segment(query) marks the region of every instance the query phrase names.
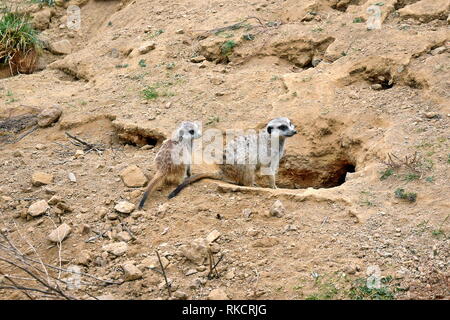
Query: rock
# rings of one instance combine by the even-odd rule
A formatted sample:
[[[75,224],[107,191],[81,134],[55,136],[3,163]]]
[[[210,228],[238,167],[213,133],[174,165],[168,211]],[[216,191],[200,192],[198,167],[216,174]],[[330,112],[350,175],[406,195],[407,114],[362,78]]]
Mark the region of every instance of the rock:
[[[56,195],[53,196],[49,199],[48,204],[53,205],[54,205],[58,203],[63,201],[62,198]]]
[[[91,228],[90,225],[86,224],[83,224],[81,228],[81,234],[83,235],[87,235],[91,232]]]
[[[72,46],[69,40],[65,39],[59,41],[50,43],[49,45],[49,49],[53,54],[62,55],[66,55],[71,53],[72,51]]]
[[[206,60],[207,59],[203,56],[194,56],[196,57],[192,57],[190,60],[191,62],[196,63],[200,63]]]
[[[189,269],[185,274],[187,276],[189,276],[197,273],[197,270],[193,269]]]
[[[69,180],[74,183],[78,182],[77,181],[75,174],[71,172],[69,172],[68,175]]]
[[[128,232],[124,231],[117,233],[117,239],[121,241],[127,242],[131,240],[132,239]]]
[[[84,155],[84,151],[82,150],[77,150],[75,153],[74,157],[77,158],[75,159],[82,158]]]
[[[372,84],[371,87],[372,89],[378,91],[378,90],[382,90],[382,88],[383,88],[381,84]]]
[[[285,213],[285,209],[281,201],[280,200],[276,200],[272,206],[269,212],[270,216],[279,217],[283,216]]]
[[[138,48],[138,52],[141,54],[145,54],[154,49],[156,45],[154,41],[148,41],[143,44]]]
[[[211,243],[213,242],[219,238],[221,234],[216,230],[214,230],[208,234],[206,238],[206,240],[209,242],[207,243]]]
[[[438,113],[434,112],[427,112],[423,114],[425,115],[424,116],[429,119],[435,119],[440,118],[440,115]]]
[[[134,211],[135,207],[135,205],[127,201],[120,201],[114,208],[115,210],[121,213],[129,214],[130,213]]]
[[[180,248],[180,252],[185,258],[194,263],[198,265],[202,265],[205,260],[207,259],[208,255],[207,246],[208,248],[208,242],[204,239],[194,239],[193,241],[186,245],[181,246]]]
[[[243,210],[242,213],[245,219],[249,220],[251,216],[252,213],[251,209],[249,209],[247,208]]]
[[[225,291],[223,289],[219,288],[217,289],[213,289],[209,294],[207,298],[207,300],[229,300],[229,298]]]
[[[68,225],[69,224],[63,223],[56,229],[51,232],[48,237],[49,240],[56,243],[61,242],[70,234],[71,230],[70,226]]]
[[[19,150],[15,150],[13,153],[13,156],[16,157],[23,157],[23,153]]]
[[[115,256],[120,256],[124,255],[127,251],[128,250],[128,246],[126,242],[116,242],[118,243],[113,243],[105,245],[101,248],[105,251]]]
[[[400,17],[405,18],[412,18],[420,21],[425,23],[436,19],[440,19],[445,20],[448,16],[448,12],[450,8],[450,2],[447,0],[422,0],[406,6],[398,10]]]
[[[41,31],[46,29],[50,26],[49,25],[51,18],[54,14],[54,10],[49,8],[45,9],[33,14],[32,24],[34,28]]]
[[[154,41],[146,41],[148,42],[144,42],[140,47],[133,49],[129,55],[130,57],[134,57],[145,54],[155,49],[156,45]]]
[[[45,109],[39,113],[37,118],[38,120],[38,125],[41,127],[46,127],[57,121],[60,117],[62,113],[62,108],[56,105],[55,106]]]
[[[34,172],[32,176],[32,184],[35,186],[40,186],[50,184],[52,183],[54,176],[51,174],[50,174],[43,172],[37,171],[39,172]]]
[[[178,34],[184,34],[184,30],[182,29],[178,29],[178,31],[177,29],[175,33]]]
[[[124,280],[127,281],[131,281],[135,280],[140,279],[142,278],[143,274],[134,264],[130,262],[127,262],[122,265],[122,266],[124,273]]]
[[[440,46],[442,47],[439,47],[431,51],[431,53],[433,56],[436,55],[443,53],[446,51],[446,47],[444,46]]]
[[[155,268],[161,269],[159,261],[156,255],[150,257],[148,257],[142,260],[141,264],[146,268],[152,269]],[[170,261],[165,257],[164,256],[160,256],[161,260],[161,262],[165,268],[169,265]]]
[[[48,210],[50,209],[50,208],[46,200],[40,200],[38,201],[33,203],[28,209],[27,213],[32,216],[34,217],[39,216],[43,214]]]
[[[120,176],[127,187],[144,187],[148,180],[141,169],[135,165],[131,165],[125,169],[120,173]]]
[[[188,299],[188,295],[184,292],[178,290],[173,293],[173,298],[179,300],[186,300]]]

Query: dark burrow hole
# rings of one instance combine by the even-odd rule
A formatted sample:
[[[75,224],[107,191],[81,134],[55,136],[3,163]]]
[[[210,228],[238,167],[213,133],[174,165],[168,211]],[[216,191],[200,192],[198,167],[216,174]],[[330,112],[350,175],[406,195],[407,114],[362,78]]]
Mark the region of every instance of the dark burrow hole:
[[[117,136],[118,140],[117,142],[124,145],[128,144],[129,145],[139,147],[143,147],[147,145],[154,147],[160,145],[165,139],[165,137],[161,136],[162,137],[152,136],[145,136],[140,134],[132,133],[119,133]]]
[[[356,172],[356,167],[354,163],[346,159],[339,160],[332,163],[315,167],[310,165],[296,166],[292,162],[286,167],[282,161],[277,177],[277,186],[281,188],[300,189],[311,187],[316,188],[330,188],[342,185],[345,181],[347,173],[352,173]]]

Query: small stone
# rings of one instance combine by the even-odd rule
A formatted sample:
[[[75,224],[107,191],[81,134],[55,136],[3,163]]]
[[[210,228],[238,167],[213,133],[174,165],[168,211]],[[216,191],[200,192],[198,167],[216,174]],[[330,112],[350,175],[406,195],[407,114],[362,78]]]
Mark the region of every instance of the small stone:
[[[382,85],[380,84],[375,84],[371,85],[371,88],[374,90],[380,90],[382,89]]]
[[[105,245],[101,248],[105,251],[115,256],[120,256],[124,255],[127,251],[128,250],[128,246],[126,242],[116,242],[118,243],[113,243]]]
[[[152,255],[154,256],[148,257],[142,260],[141,264],[146,268],[152,269],[156,268],[160,269],[161,267],[158,259],[156,255]],[[170,262],[166,257],[162,256],[161,256],[161,262],[165,269],[169,264]]]
[[[75,153],[74,157],[77,159],[78,158],[80,158],[84,156],[84,151],[82,150],[77,150]]]
[[[117,213],[113,212],[111,212],[106,215],[106,216],[108,220],[115,220],[119,218],[117,217],[119,217]]]
[[[117,233],[117,239],[121,241],[127,242],[131,240],[132,239],[128,232],[124,231]]]
[[[127,201],[120,201],[114,208],[115,210],[121,213],[129,214],[134,211],[135,207],[135,205]]]
[[[13,152],[13,156],[16,157],[23,157],[23,153],[19,150],[17,150]]]
[[[43,214],[48,210],[50,209],[50,208],[46,200],[39,200],[31,205],[28,209],[27,213],[32,216],[34,217],[39,216]]]
[[[81,228],[81,234],[84,235],[88,235],[91,231],[91,227],[87,224],[83,224],[83,226]]]
[[[178,29],[178,31],[177,29],[175,33],[178,34],[184,34],[184,30],[182,29]]]
[[[269,212],[270,214],[270,216],[279,217],[283,216],[284,215],[286,210],[285,209],[281,201],[280,200],[276,200],[272,206]]]
[[[188,276],[198,273],[197,270],[193,269],[189,269],[185,274],[187,276]]]
[[[141,169],[135,165],[131,165],[125,169],[120,173],[120,178],[121,176],[122,180],[127,187],[144,187],[148,180]]]
[[[214,230],[208,234],[206,238],[206,239],[208,243],[212,243],[213,242],[219,238],[221,234],[216,230]]]
[[[178,290],[173,293],[173,297],[178,300],[186,300],[188,299],[188,295],[185,292],[179,291]]]
[[[149,41],[144,43],[138,48],[138,52],[141,54],[145,54],[154,49],[155,49],[156,43],[153,41]]]
[[[124,280],[127,281],[131,281],[135,280],[140,279],[142,278],[143,274],[134,264],[130,262],[127,262],[122,265],[122,266],[124,273]]]
[[[39,172],[34,172],[32,176],[32,182],[33,186],[40,186],[50,184],[52,183],[54,176],[51,174],[50,174],[43,172],[37,171]]]
[[[434,112],[427,112],[423,114],[425,115],[424,116],[429,119],[441,118],[440,117],[440,115],[438,113]]]
[[[246,209],[243,210],[242,213],[245,219],[248,219],[246,220],[250,219],[252,213],[251,209],[246,208]]]
[[[51,232],[48,237],[49,240],[56,243],[61,242],[70,234],[71,230],[70,226],[68,225],[69,224],[63,223],[56,229]]]
[[[207,298],[209,300],[229,300],[229,298],[225,291],[223,289],[219,288],[217,289],[215,289],[210,292]]]
[[[234,278],[235,276],[234,270],[231,270],[227,272],[224,277],[226,278],[224,279],[230,280]]]
[[[68,175],[69,180],[74,183],[78,182],[77,181],[75,174],[71,172],[69,172]]]
[[[195,56],[197,57],[192,57],[190,60],[191,62],[196,63],[200,63],[206,60],[207,59],[203,56]]]
[[[59,106],[55,105],[55,106],[50,107],[41,111],[38,115],[37,118],[39,127],[47,127],[58,120],[60,117],[62,113],[62,108]]]
[[[49,46],[49,51],[55,54],[60,55],[66,55],[71,53],[72,51],[72,45],[69,40],[65,39],[59,41],[50,43]]]
[[[58,203],[64,201],[61,199],[62,198],[56,195],[53,196],[49,199],[48,204],[53,205],[57,204]]]

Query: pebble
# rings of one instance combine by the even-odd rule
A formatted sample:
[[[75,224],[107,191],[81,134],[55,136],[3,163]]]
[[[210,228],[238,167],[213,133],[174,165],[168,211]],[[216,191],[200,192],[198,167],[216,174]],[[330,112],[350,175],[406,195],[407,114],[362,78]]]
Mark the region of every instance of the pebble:
[[[50,208],[46,200],[40,200],[38,201],[33,203],[28,209],[27,213],[32,216],[35,217],[42,215],[48,210],[50,209]]]
[[[135,207],[135,205],[127,201],[120,201],[114,208],[115,210],[121,213],[129,214],[134,211]]]
[[[49,234],[48,238],[50,241],[58,243],[63,241],[70,233],[71,232],[71,228],[68,224],[64,223],[54,230]]]

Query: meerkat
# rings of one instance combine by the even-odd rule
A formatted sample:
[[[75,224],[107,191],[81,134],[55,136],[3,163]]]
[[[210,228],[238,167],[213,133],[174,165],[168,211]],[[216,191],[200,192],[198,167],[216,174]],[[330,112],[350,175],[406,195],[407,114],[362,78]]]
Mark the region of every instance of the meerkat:
[[[201,131],[197,123],[185,121],[180,124],[171,138],[164,141],[155,157],[156,173],[148,185],[139,204],[138,208],[142,209],[148,196],[159,186],[163,184],[179,184],[187,177],[191,177],[191,168],[190,166],[192,154],[192,148],[193,140],[199,138],[201,135]]]
[[[234,138],[231,142],[227,143],[223,157],[224,163],[219,165],[219,172],[199,174],[187,178],[174,190],[168,195],[169,200],[174,197],[183,189],[190,184],[205,178],[224,181],[245,186],[255,186],[256,171],[259,169],[266,170],[262,173],[268,176],[269,180],[269,184],[271,188],[277,188],[275,176],[278,170],[280,159],[283,157],[285,149],[285,139],[294,136],[297,132],[295,127],[288,118],[280,117],[272,120],[266,125],[260,134],[255,134],[241,135]],[[265,155],[270,161],[262,161]],[[250,146],[256,146],[255,150]]]

